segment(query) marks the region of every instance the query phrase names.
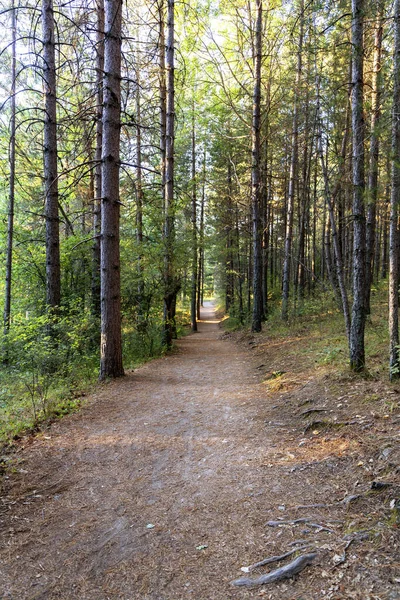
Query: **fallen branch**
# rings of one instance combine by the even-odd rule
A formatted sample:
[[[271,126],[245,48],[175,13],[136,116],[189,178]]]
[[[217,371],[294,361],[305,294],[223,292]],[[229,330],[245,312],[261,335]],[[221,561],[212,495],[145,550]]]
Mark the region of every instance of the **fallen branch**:
[[[243,587],[248,587],[261,585],[270,583],[293,577],[295,575],[299,573],[307,566],[311,564],[316,557],[318,553],[312,553],[308,554],[305,554],[298,557],[290,563],[269,573],[256,578],[245,577],[232,581],[232,585]]]
[[[322,531],[326,531],[332,533],[334,533],[334,530],[317,523],[309,523],[309,526],[314,528],[318,530],[318,532]]]
[[[273,527],[277,527],[281,525],[293,525],[297,524],[308,523],[314,519],[312,518],[297,518],[299,519],[291,520],[279,520],[277,521],[271,520],[266,523],[266,526]]]
[[[351,538],[346,544],[343,550],[343,552],[339,557],[338,555],[338,560],[336,561],[334,567],[332,568],[336,568],[346,562],[347,558],[347,551],[351,544],[354,542],[355,538]]]
[[[300,548],[296,548],[281,555],[269,557],[262,560],[249,566],[245,567],[241,567],[241,571],[247,573],[251,572],[257,568],[276,562],[279,562],[295,554],[299,550],[304,549],[308,546],[303,544]]]
[[[294,507],[294,510],[300,510],[314,508],[330,508],[335,505],[333,504],[329,504],[318,503],[314,504],[304,505],[299,505]]]
[[[313,413],[328,412],[328,409],[315,407],[316,408],[311,408],[306,410],[301,413],[301,416],[305,416],[309,415]]]
[[[274,527],[278,527],[281,525],[289,525],[306,524],[310,527],[312,527],[320,531],[327,531],[333,533],[334,531],[324,525],[318,523],[312,522],[314,518],[304,518],[300,518],[292,520],[268,521],[265,526]]]

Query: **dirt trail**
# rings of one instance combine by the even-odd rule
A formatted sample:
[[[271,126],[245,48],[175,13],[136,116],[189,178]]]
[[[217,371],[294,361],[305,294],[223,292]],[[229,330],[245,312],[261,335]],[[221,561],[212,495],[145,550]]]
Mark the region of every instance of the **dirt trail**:
[[[330,498],[339,491],[341,475],[324,455],[316,463],[312,478],[293,465],[294,430],[290,425],[290,414],[279,414],[280,421],[268,420],[266,388],[260,382],[260,374],[249,361],[248,354],[231,340],[223,339],[211,306],[204,310],[198,333],[180,340],[173,355],[151,362],[119,381],[104,385],[80,412],[52,425],[47,432],[27,442],[14,472],[6,481],[6,494],[0,514],[0,599],[150,600],[255,598],[260,592],[234,588],[228,582],[240,576],[240,567],[289,549],[296,537],[315,536],[314,530],[289,532],[264,526],[267,520],[288,516],[285,505],[293,506]],[[395,598],[400,596],[334,595],[321,591],[320,557],[315,564],[293,581],[268,587],[260,593],[271,599],[313,598]],[[331,447],[327,455],[336,456]]]

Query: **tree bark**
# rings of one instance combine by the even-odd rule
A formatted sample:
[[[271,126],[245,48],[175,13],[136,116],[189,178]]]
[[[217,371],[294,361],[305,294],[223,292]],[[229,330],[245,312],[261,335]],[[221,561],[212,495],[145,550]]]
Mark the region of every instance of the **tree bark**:
[[[204,221],[205,199],[205,189],[206,167],[206,151],[204,148],[203,165],[202,190],[201,194],[200,215],[199,245],[198,270],[197,295],[197,319],[200,320],[201,316],[201,307],[203,303],[203,291],[202,293],[204,277]]]
[[[175,276],[174,269],[175,214],[174,187],[174,161],[175,121],[175,105],[174,58],[174,0],[167,0],[167,30],[165,67],[166,71],[166,125],[165,148],[165,211],[164,234],[164,328],[163,343],[167,348],[171,348],[175,328],[174,324],[176,297],[178,287]]]
[[[94,180],[93,217],[93,237],[94,237],[92,249],[92,310],[94,315],[99,318],[101,314],[100,287],[100,246],[101,224],[102,164],[101,162],[102,148],[102,132],[103,94],[104,54],[104,0],[96,0],[97,20],[96,45],[96,136],[95,157]]]
[[[400,0],[395,0],[394,13],[394,55],[392,125],[392,171],[391,175],[392,183],[390,203],[389,246],[389,323],[390,353],[389,364],[391,380],[398,379],[400,375],[399,344],[399,294],[398,290],[399,282],[399,248],[398,209],[400,198]]]
[[[124,375],[122,360],[121,311],[120,282],[120,258],[119,235],[120,206],[119,189],[120,147],[120,98],[121,76],[121,36],[122,0],[105,0],[104,75],[103,89],[104,97],[103,122],[102,182],[101,205],[102,210],[101,221],[101,349],[100,380],[109,377],[115,378]]]
[[[372,83],[371,106],[371,132],[369,158],[368,193],[367,221],[366,226],[366,314],[371,314],[370,303],[371,288],[373,276],[373,263],[376,239],[376,212],[378,196],[378,167],[380,144],[379,127],[381,111],[380,107],[381,99],[381,60],[382,38],[383,31],[382,22],[383,6],[381,1],[376,19],[375,30]]]
[[[159,86],[160,126],[160,159],[161,181],[162,205],[163,212],[165,209],[165,185],[166,151],[166,128],[167,118],[166,114],[167,110],[166,105],[166,70],[165,59],[166,47],[165,43],[164,0],[158,0],[159,35]]]
[[[142,137],[141,114],[140,87],[140,78],[139,53],[137,53],[136,82],[136,177],[136,231],[137,253],[137,326],[139,331],[144,331],[146,327],[144,311],[144,279],[143,256],[143,211],[144,197],[143,184],[142,161]],[[140,34],[138,30],[137,36],[140,41]]]
[[[11,16],[12,41],[11,72],[11,106],[9,163],[10,168],[9,183],[9,200],[7,230],[6,264],[5,285],[5,292],[4,315],[3,321],[4,327],[4,334],[8,333],[10,327],[11,313],[12,279],[13,255],[14,221],[15,191],[15,174],[16,158],[15,154],[16,148],[16,9],[14,0],[13,0]]]
[[[45,93],[44,153],[44,178],[45,200],[46,232],[46,299],[48,307],[55,311],[59,307],[61,299],[60,256],[59,223],[59,203],[57,157],[57,107],[56,84],[55,31],[53,0],[43,0],[42,5],[43,62],[43,77]]]
[[[197,292],[198,270],[198,250],[197,227],[197,209],[196,164],[196,138],[195,123],[194,100],[193,101],[192,128],[192,209],[191,213],[192,229],[192,270],[191,293],[191,326],[192,332],[197,332]]]
[[[350,338],[350,366],[356,373],[365,369],[365,356],[364,339],[366,315],[365,305],[366,241],[366,225],[364,201],[365,186],[364,163],[364,127],[363,104],[363,34],[364,0],[352,0],[352,105],[353,149],[353,229],[354,233],[353,244],[353,301]]]
[[[260,156],[261,104],[261,74],[262,52],[262,0],[257,0],[257,9],[255,34],[254,77],[253,109],[252,130],[252,227],[253,249],[253,309],[251,330],[259,333],[262,329],[263,307],[263,288],[262,265],[263,261],[262,244],[261,195]]]

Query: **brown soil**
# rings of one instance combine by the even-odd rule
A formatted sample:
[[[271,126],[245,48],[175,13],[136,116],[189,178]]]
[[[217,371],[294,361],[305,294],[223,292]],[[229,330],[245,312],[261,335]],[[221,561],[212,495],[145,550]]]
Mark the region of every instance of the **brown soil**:
[[[302,352],[308,341],[300,338],[272,341],[265,336],[223,336],[210,306],[204,313],[199,333],[180,340],[173,355],[151,362],[120,380],[102,386],[80,412],[54,424],[36,437],[23,440],[15,455],[12,469],[3,481],[3,495],[0,507],[0,599],[155,600],[189,599],[204,600],[248,599],[262,596],[276,600],[367,599],[392,600],[400,598],[399,514],[389,506],[400,497],[399,412],[397,392],[382,383],[349,378],[336,381]],[[230,582],[243,575],[239,568],[294,548],[298,540],[304,540],[305,552],[317,549],[316,561],[293,579],[249,589],[233,587]],[[387,482],[389,486],[371,491],[372,481]],[[259,574],[278,567],[273,564],[255,571]],[[286,521],[278,526],[266,525],[271,521]]]

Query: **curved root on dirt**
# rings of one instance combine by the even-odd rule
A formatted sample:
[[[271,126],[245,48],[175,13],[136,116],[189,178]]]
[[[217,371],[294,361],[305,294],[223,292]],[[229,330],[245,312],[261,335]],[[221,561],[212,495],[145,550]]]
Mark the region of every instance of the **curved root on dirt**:
[[[290,578],[299,573],[307,566],[311,564],[316,557],[318,553],[308,553],[310,554],[305,554],[298,557],[293,561],[284,566],[269,573],[256,578],[246,577],[231,581],[232,585],[243,587],[248,587],[261,585],[279,581],[283,579]]]

